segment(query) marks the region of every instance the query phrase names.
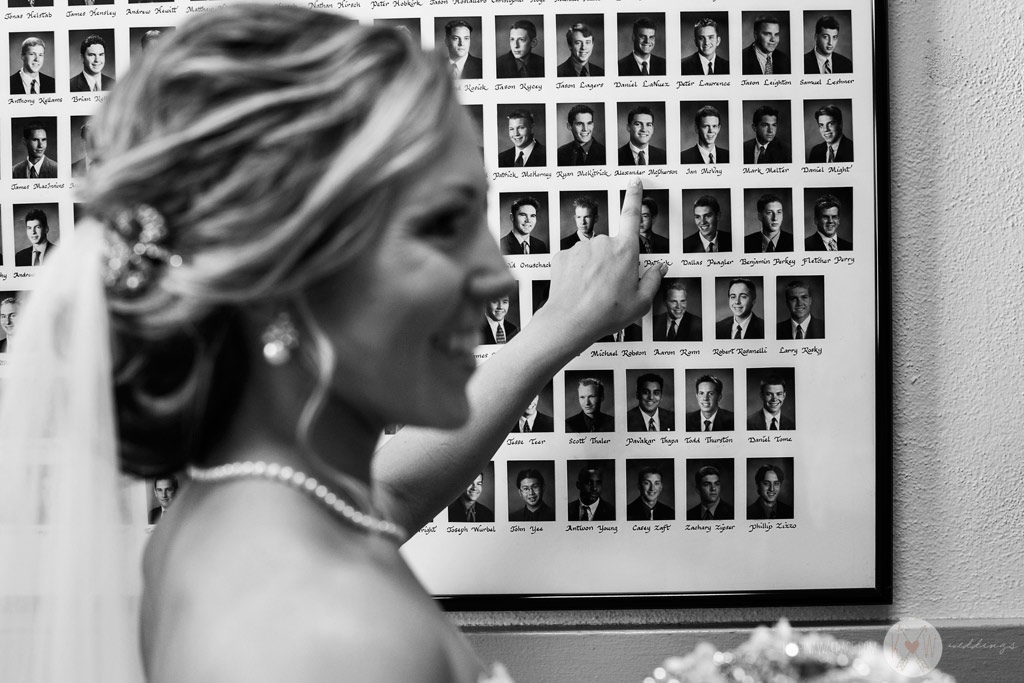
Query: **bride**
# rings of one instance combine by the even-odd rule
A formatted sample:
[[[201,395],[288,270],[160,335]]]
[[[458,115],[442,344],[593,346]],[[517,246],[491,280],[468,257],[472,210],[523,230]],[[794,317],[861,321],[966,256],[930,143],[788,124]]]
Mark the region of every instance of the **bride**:
[[[511,424],[547,380],[592,341],[643,316],[662,275],[660,267],[637,271],[639,182],[630,183],[618,236],[595,238],[553,258],[551,296],[521,333],[477,370],[474,355],[482,306],[515,286],[484,223],[487,188],[478,146],[443,68],[396,31],[361,27],[334,14],[266,4],[228,6],[193,19],[150,51],[111,95],[92,126],[99,162],[84,188],[88,214],[40,276],[19,325],[0,412],[3,441],[3,610],[25,639],[5,652],[1,680],[190,681],[477,681],[491,673],[434,603],[399,555],[399,545],[453,499],[493,453]],[[129,599],[138,569],[119,520],[117,468],[135,476],[156,478],[185,470],[190,475],[144,549],[141,604]],[[383,426],[392,423],[410,425],[374,453]]]

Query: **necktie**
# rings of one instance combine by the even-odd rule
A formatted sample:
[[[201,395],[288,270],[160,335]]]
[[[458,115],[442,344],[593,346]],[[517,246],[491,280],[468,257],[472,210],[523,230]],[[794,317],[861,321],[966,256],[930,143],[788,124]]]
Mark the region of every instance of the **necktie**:
[[[583,65],[580,70],[579,75],[581,77],[589,77],[589,72],[587,66],[588,65]]]
[[[36,251],[32,251],[32,265],[35,266],[39,265],[40,261],[40,252]]]
[[[503,325],[499,323],[496,327],[495,335],[496,343],[501,344],[506,343],[506,337]]]
[[[667,335],[667,341],[675,341],[677,336],[677,323],[675,320],[671,320]]]
[[[741,339],[742,337],[742,329],[741,325],[737,324],[733,338],[734,339]]]
[[[641,253],[652,253],[650,243],[650,241],[641,236],[640,240],[641,248]]]
[[[702,513],[702,520],[711,520],[712,516],[710,512],[707,508],[703,508]]]
[[[36,169],[35,166],[29,165],[29,169],[28,178],[32,179],[36,179],[39,177]]]
[[[518,59],[516,60],[518,77],[521,78],[526,78],[527,76],[526,66],[524,61]]]
[[[586,162],[586,158],[587,154],[583,147],[576,145],[574,148],[574,165],[584,165]]]
[[[579,521],[589,521],[589,508],[580,502]]]
[[[769,429],[772,430],[778,430],[778,424],[777,419],[773,416]]]
[[[708,65],[708,70],[707,75],[714,75],[714,62],[709,60]]]
[[[637,155],[637,165],[643,166],[647,164],[645,152],[641,150]]]
[[[771,253],[775,251],[775,245],[773,241],[771,240],[767,240],[767,243],[765,249],[766,252]]]
[[[466,514],[467,522],[476,522],[475,503],[466,509]]]
[[[757,145],[756,149],[755,158],[755,164],[760,163],[764,155],[766,149],[764,145]]]
[[[451,63],[451,75],[453,79],[458,79],[460,75],[460,71],[458,65],[455,63]]]
[[[769,75],[773,74],[773,66],[772,55],[769,53],[766,58],[765,67],[765,75]]]
[[[38,94],[37,86],[37,82],[34,78],[30,83],[30,93],[28,94]]]
[[[827,163],[833,163],[835,160],[835,155],[833,147],[830,144],[828,147],[827,159]]]
[[[528,420],[524,419],[523,423],[522,432],[523,433],[529,433],[531,432],[530,425]]]
[[[827,251],[837,251],[837,247],[835,239],[829,239],[826,243]]]
[[[643,61],[642,63],[641,61],[641,75],[645,76],[649,75],[648,66],[647,62]]]
[[[714,163],[715,165],[715,158],[713,153],[709,153],[708,158],[708,163],[713,165]]]
[[[653,508],[649,508],[648,512],[649,516],[649,520],[654,520],[654,510]]]
[[[826,59],[823,64],[825,74],[831,74],[832,72],[831,62],[830,59]]]
[[[653,418],[649,419],[648,427],[648,431],[657,431]]]
[[[99,83],[98,81],[94,83],[92,90],[94,92],[99,92]]]
[[[525,241],[521,242],[521,249],[523,254],[529,254],[530,252],[529,245],[528,241]]]
[[[519,151],[514,165],[517,167],[524,167],[524,156],[522,151]]]
[[[586,415],[585,420],[585,425],[588,432],[596,432],[596,421],[592,418]]]
[[[796,334],[795,338],[799,340],[800,339],[804,339],[804,333],[803,328],[799,323],[796,327]]]
[[[707,432],[712,431],[711,428],[711,421],[709,420],[704,420],[704,431]]]
[[[716,246],[714,241],[712,241],[707,243],[706,253],[712,253],[716,251]]]

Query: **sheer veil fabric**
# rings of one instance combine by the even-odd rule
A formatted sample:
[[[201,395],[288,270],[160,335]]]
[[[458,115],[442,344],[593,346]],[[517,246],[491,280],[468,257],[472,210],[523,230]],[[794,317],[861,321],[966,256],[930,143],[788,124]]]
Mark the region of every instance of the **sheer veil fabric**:
[[[143,513],[145,505],[128,506],[127,497],[141,488],[119,473],[112,388],[110,323],[103,281],[104,236],[98,223],[86,221],[65,237],[55,255],[42,266],[26,305],[20,307],[16,334],[9,343],[9,364],[0,379],[0,681],[65,682],[75,680],[115,683],[143,681],[138,641],[138,611],[145,524],[133,510]]]

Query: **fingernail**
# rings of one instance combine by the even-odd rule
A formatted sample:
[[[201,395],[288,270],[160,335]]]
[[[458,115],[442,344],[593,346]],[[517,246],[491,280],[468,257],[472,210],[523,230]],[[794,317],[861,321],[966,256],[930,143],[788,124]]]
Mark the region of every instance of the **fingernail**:
[[[629,182],[629,186],[632,187],[637,187],[641,186],[641,181],[639,177],[633,177]]]
[[[669,269],[669,266],[667,262],[662,262],[659,267],[662,275],[666,275]]]

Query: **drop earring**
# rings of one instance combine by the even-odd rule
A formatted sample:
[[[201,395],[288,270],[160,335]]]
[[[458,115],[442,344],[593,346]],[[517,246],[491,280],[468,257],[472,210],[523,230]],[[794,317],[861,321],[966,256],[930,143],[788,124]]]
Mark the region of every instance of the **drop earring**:
[[[290,361],[292,351],[299,345],[299,336],[297,330],[288,313],[280,312],[264,330],[261,336],[264,358],[271,366],[281,366]]]

